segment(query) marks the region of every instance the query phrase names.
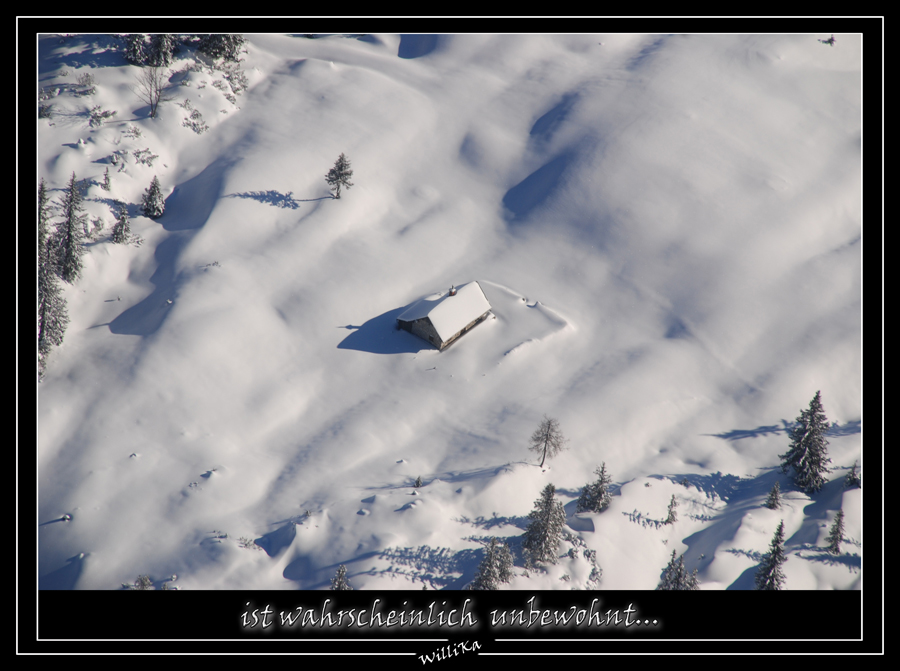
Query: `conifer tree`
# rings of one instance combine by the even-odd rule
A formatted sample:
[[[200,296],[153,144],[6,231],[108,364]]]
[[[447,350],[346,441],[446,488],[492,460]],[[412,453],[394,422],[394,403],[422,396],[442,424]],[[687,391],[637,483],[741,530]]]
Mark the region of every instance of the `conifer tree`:
[[[679,580],[679,562],[676,561],[676,551],[673,549],[671,558],[669,562],[662,572],[659,584],[657,585],[656,590],[666,591],[679,589],[677,587]]]
[[[692,591],[699,591],[700,587],[699,588],[700,583],[697,574],[699,570],[695,569],[694,570],[687,580],[687,584],[686,589]]]
[[[353,589],[349,583],[348,579],[346,577],[346,568],[342,563],[339,567],[334,578],[332,578],[331,583],[332,583],[331,590],[338,591],[351,590]]]
[[[826,541],[829,541],[828,550],[831,554],[840,554],[840,545],[843,539],[844,525],[843,526],[844,515],[843,510],[839,509]]]
[[[106,191],[110,191],[111,185],[108,166],[105,170],[103,182],[102,181],[101,187]]]
[[[858,461],[855,461],[851,471],[847,476],[845,482],[845,487],[848,488],[857,487],[861,487],[861,480],[858,471]]]
[[[132,590],[144,591],[145,590],[153,590],[153,585],[151,580],[148,575],[139,575],[130,588]]]
[[[158,178],[155,175],[150,186],[145,192],[142,201],[142,211],[144,215],[151,219],[155,219],[163,215],[165,208],[165,203]]]
[[[222,58],[229,61],[237,61],[240,55],[241,47],[245,44],[246,40],[242,34],[210,34],[204,36],[200,41],[197,47],[198,51],[204,53],[213,59]]]
[[[677,505],[676,499],[673,493],[668,508],[668,515],[665,524],[671,524],[677,521],[677,515],[676,511]]]
[[[67,306],[57,280],[55,259],[51,253],[49,234],[49,211],[48,204],[49,198],[44,180],[41,179],[39,187],[38,256],[38,363],[39,379],[43,377],[46,366],[46,359],[52,347],[62,344],[66,327],[68,323]]]
[[[491,538],[490,542],[485,549],[485,555],[477,570],[476,577],[471,587],[476,590],[497,590],[500,582],[499,571],[498,543],[496,538]]]
[[[334,191],[334,198],[339,199],[342,185],[348,189],[353,185],[349,180],[352,176],[353,172],[350,168],[350,162],[342,152],[336,161],[334,167],[329,170],[325,177],[328,184],[331,185],[331,190]]]
[[[553,457],[563,450],[567,441],[564,437],[560,429],[558,420],[554,418],[550,418],[544,415],[542,422],[532,435],[530,441],[530,450],[542,454],[542,459],[539,467],[542,468],[547,457]]]
[[[129,34],[124,36],[125,42],[125,59],[132,64],[143,66],[148,61],[148,49],[145,41],[146,35],[142,34]]]
[[[535,508],[527,515],[531,520],[525,532],[523,547],[532,561],[539,562],[557,563],[559,547],[566,518],[563,504],[555,498],[555,488],[553,484],[548,484],[544,489],[540,497],[535,503]]]
[[[765,555],[756,572],[755,581],[757,590],[781,590],[785,580],[781,566],[787,561],[783,547],[784,537],[784,524],[782,519],[771,542],[769,552]]]
[[[147,64],[156,67],[167,67],[174,61],[174,55],[178,49],[178,44],[174,35],[170,34],[153,34],[151,38],[149,52],[147,59]]]
[[[791,469],[795,471],[794,480],[796,485],[807,493],[815,493],[825,484],[824,475],[830,472],[827,465],[831,461],[827,456],[827,442],[825,435],[830,426],[824,413],[819,390],[817,391],[807,410],[801,410],[801,414],[797,419],[797,426],[790,431],[791,443],[788,452],[779,456],[782,460],[782,470],[785,474]]]
[[[119,244],[127,244],[131,238],[129,220],[127,206],[123,203],[117,218],[117,222],[114,227],[112,233],[112,242]]]
[[[765,506],[770,509],[778,509],[781,507],[780,488],[778,481],[776,481],[766,500]]]
[[[667,566],[663,571],[661,578],[656,590],[665,591],[681,590],[692,591],[699,590],[699,581],[696,568],[689,576],[684,564],[684,555],[680,556],[677,561],[675,557],[676,553],[673,549],[671,558]]]
[[[511,552],[508,543],[500,543],[498,551],[498,572],[499,578],[502,583],[507,583],[512,579],[514,566]]]
[[[594,469],[598,477],[596,482],[585,485],[577,504],[576,512],[601,512],[607,508],[611,502],[611,495],[609,489],[609,485],[611,482],[611,477],[606,471],[604,461],[600,468]]]
[[[84,224],[87,216],[83,209],[81,191],[74,172],[62,198],[61,206],[64,218],[58,228],[55,242],[59,274],[65,282],[72,283],[79,278],[83,267],[82,256],[84,252],[82,245],[84,234]]]

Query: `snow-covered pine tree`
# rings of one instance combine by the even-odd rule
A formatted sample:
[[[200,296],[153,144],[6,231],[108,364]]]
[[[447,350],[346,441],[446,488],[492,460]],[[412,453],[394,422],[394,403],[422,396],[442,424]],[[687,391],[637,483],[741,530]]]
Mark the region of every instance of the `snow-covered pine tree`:
[[[475,578],[471,584],[471,589],[478,590],[494,590],[499,589],[500,584],[509,582],[513,575],[513,561],[508,545],[500,542],[496,537],[492,537],[489,543],[485,548],[485,556],[477,570]]]
[[[104,190],[109,191],[111,187],[111,185],[108,166],[105,170],[103,182],[102,181],[101,186]]]
[[[119,244],[127,244],[130,240],[131,236],[129,219],[128,215],[127,206],[123,203],[121,206],[116,222],[112,232],[112,242]]]
[[[125,42],[125,51],[124,55],[126,60],[130,63],[141,66],[147,63],[148,57],[148,49],[145,41],[146,35],[142,34],[129,34],[124,36]]]
[[[59,274],[65,282],[72,283],[79,278],[83,267],[82,256],[84,252],[82,245],[84,234],[84,226],[87,215],[83,210],[81,190],[74,172],[62,197],[61,206],[63,212],[64,220],[59,224],[55,238],[55,250]]]
[[[170,34],[153,34],[151,37],[149,53],[147,60],[148,65],[158,67],[168,67],[174,60],[174,55],[178,49],[178,43],[174,35]]]
[[[165,203],[158,178],[155,175],[150,186],[145,192],[142,201],[142,211],[144,215],[151,219],[155,219],[163,215],[165,208]]]
[[[585,485],[577,504],[576,512],[601,512],[607,508],[611,501],[611,495],[609,491],[609,485],[611,482],[611,477],[606,471],[604,461],[599,468],[594,470],[598,477],[596,482]]]
[[[662,571],[659,582],[655,590],[663,591],[674,590],[677,569],[676,552],[677,551],[673,550],[670,560],[667,565]]]
[[[564,437],[559,426],[559,422],[554,418],[550,418],[544,415],[542,422],[531,436],[529,449],[542,454],[542,459],[539,467],[542,468],[547,457],[553,457],[564,449],[567,441]]]
[[[577,503],[576,510],[577,513],[586,512],[594,512],[595,504],[595,496],[594,483],[587,483],[582,489]]]
[[[823,476],[829,472],[827,465],[831,461],[827,456],[827,442],[825,435],[830,426],[824,413],[819,390],[817,391],[807,410],[801,410],[801,414],[797,419],[797,426],[790,431],[791,443],[788,452],[779,456],[782,460],[782,470],[785,474],[792,468],[795,473],[794,480],[796,485],[808,494],[818,491],[826,483]]]
[[[418,476],[414,484],[414,488],[419,488],[423,486],[423,482],[421,476]]]
[[[472,589],[479,590],[494,590],[498,589],[500,583],[499,546],[497,539],[493,536],[489,543],[485,548],[485,555],[477,570],[475,579],[472,584]]]
[[[681,585],[684,583],[685,573],[683,562],[683,557],[680,561],[676,559],[676,551],[672,550],[672,555],[668,564],[663,570],[660,580],[656,589],[662,591],[677,590],[681,589]]]
[[[781,590],[785,580],[781,566],[787,561],[783,546],[784,538],[784,524],[782,519],[777,529],[770,545],[769,552],[765,555],[756,572],[755,581],[757,590]]]
[[[148,575],[139,575],[130,588],[132,590],[137,590],[141,591],[146,590],[153,590],[153,585],[151,580]]]
[[[512,555],[508,543],[500,543],[498,551],[498,572],[499,580],[503,583],[507,583],[512,579],[514,567]]]
[[[667,524],[671,524],[677,521],[677,515],[676,511],[677,505],[676,499],[673,493],[668,508],[668,514],[667,518],[664,523]]]
[[[335,577],[331,581],[332,585],[330,589],[336,591],[349,590],[353,590],[346,576],[346,568],[343,564],[338,567]]]
[[[525,532],[523,547],[528,553],[532,561],[539,562],[557,563],[560,543],[566,518],[563,504],[555,498],[555,486],[551,483],[544,488],[540,497],[535,503],[535,508],[527,515],[531,520]]]
[[[858,461],[855,461],[851,471],[848,474],[845,481],[845,487],[848,488],[857,487],[861,487],[861,480],[858,471]]]
[[[49,211],[48,204],[49,198],[44,180],[40,180],[39,191],[38,252],[38,365],[39,379],[43,377],[46,366],[46,359],[52,347],[62,344],[68,319],[66,302],[58,283],[56,272],[56,263],[51,252],[49,237]]]
[[[197,47],[198,51],[204,53],[213,59],[221,58],[231,61],[237,61],[240,55],[242,46],[245,44],[246,40],[242,34],[210,34],[204,36],[200,41]]]
[[[696,568],[691,575],[688,574],[684,563],[684,555],[681,555],[676,562],[674,549],[671,558],[667,566],[663,571],[661,578],[656,590],[665,591],[694,591],[699,590],[699,581]]]
[[[840,554],[840,545],[843,539],[844,525],[843,526],[844,515],[843,510],[839,509],[827,538],[828,544],[828,552],[835,555]]]
[[[766,500],[765,506],[770,509],[778,509],[781,507],[780,486],[777,480],[776,481]]]
[[[353,185],[349,180],[353,173],[350,167],[350,162],[342,152],[334,165],[325,176],[327,184],[331,185],[331,190],[334,191],[334,198],[339,199],[342,185],[348,189]]]
[[[687,583],[685,589],[691,591],[700,591],[700,583],[697,575],[698,571],[696,568],[692,573],[687,579]]]

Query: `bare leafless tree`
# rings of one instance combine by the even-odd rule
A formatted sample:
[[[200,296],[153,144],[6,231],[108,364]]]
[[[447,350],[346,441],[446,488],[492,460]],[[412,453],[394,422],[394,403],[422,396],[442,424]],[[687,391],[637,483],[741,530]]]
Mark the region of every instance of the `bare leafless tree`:
[[[175,95],[163,93],[168,82],[167,69],[158,67],[144,67],[137,76],[136,85],[131,88],[139,99],[149,105],[151,118],[155,118],[160,104],[175,99]]]
[[[563,450],[567,441],[564,437],[560,429],[558,420],[550,418],[545,415],[540,425],[532,435],[530,443],[530,450],[542,453],[542,460],[540,466],[542,469],[547,456],[552,457]]]

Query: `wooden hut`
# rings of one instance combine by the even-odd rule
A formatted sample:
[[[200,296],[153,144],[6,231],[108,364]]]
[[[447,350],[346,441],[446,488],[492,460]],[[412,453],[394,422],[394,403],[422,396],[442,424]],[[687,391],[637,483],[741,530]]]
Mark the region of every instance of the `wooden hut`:
[[[482,322],[490,315],[491,307],[483,291],[476,280],[457,287],[451,287],[449,292],[435,294],[428,296],[413,304],[397,318],[399,328],[406,330],[429,342],[439,350],[443,351],[463,335]]]

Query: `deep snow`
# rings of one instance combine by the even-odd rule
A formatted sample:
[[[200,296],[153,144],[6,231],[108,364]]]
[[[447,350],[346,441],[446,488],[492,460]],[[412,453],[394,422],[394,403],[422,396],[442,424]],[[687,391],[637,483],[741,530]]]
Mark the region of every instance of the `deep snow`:
[[[860,589],[861,489],[844,490],[843,478],[861,454],[861,370],[860,39],[845,34],[830,48],[811,35],[335,36],[313,40],[283,35],[250,35],[242,67],[251,85],[231,103],[214,83],[223,79],[191,50],[179,53],[170,82],[177,100],[163,104],[155,120],[129,88],[136,74],[111,36],[43,36],[39,41],[39,86],[53,91],[54,118],[38,121],[39,172],[57,200],[72,173],[87,180],[86,210],[107,226],[87,247],[84,275],[65,291],[71,323],[39,389],[39,576],[42,589],[116,589],[147,573],[158,587],[175,573],[179,589],[325,589],[341,563],[355,589],[461,589],[471,580],[490,536],[518,538],[543,487],[551,481],[566,506],[571,534],[597,553],[604,589],[654,589],[673,549],[699,572],[702,589],[753,589],[753,574],[781,519],[785,521],[787,589]],[[478,279],[498,319],[488,320],[442,354],[396,326],[396,317],[421,296]],[[787,429],[818,389],[834,429],[828,438],[833,470],[823,491],[807,497],[778,469]],[[580,552],[524,577],[520,559],[511,589],[589,588],[590,566]],[[542,471],[526,446],[543,414],[558,418],[570,447]],[[616,496],[606,513],[574,515],[575,500],[602,460],[614,479]],[[126,201],[141,247],[112,244],[109,239],[116,200]],[[352,161],[354,187],[333,200],[323,177],[341,151]],[[167,212],[155,222],[140,215],[141,196],[155,174],[163,185]],[[839,557],[825,552],[827,532],[839,507],[845,511],[845,544]],[[99,187],[114,152],[125,160],[108,193]],[[761,505],[777,480],[786,501],[779,512]],[[211,130],[198,135],[181,123],[197,109]],[[94,105],[118,114],[97,129],[87,123]],[[97,91],[86,96],[75,82],[84,71],[94,75]],[[673,493],[679,503],[677,523],[661,525]],[[134,160],[143,148],[158,156],[151,167]],[[254,538],[262,551],[241,547],[240,537]]]

